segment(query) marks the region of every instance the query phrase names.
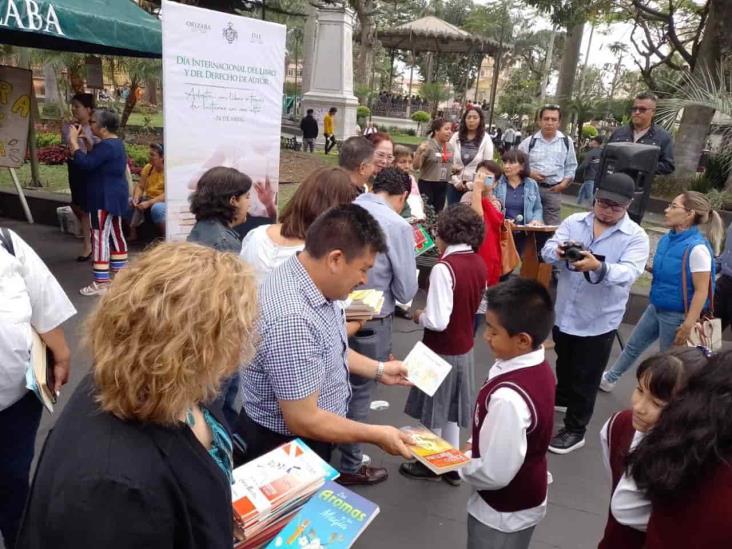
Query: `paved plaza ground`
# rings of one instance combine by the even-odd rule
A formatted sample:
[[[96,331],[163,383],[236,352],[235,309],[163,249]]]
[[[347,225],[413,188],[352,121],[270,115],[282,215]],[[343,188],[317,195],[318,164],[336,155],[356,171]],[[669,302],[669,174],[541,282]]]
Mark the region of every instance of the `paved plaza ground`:
[[[602,465],[598,434],[603,423],[611,413],[627,406],[634,383],[634,376],[626,374],[612,394],[600,394],[584,448],[565,456],[550,455],[548,464],[555,480],[549,489],[549,504],[547,516],[536,529],[531,547],[537,549],[550,548],[574,549],[596,547],[604,527],[609,499],[609,485]],[[361,549],[405,548],[459,548],[465,546],[466,514],[465,509],[470,490],[466,485],[455,488],[443,482],[439,483],[414,481],[401,476],[398,472],[399,459],[386,455],[375,447],[367,446],[366,453],[371,456],[374,465],[388,467],[390,480],[377,486],[357,489],[359,493],[379,504],[381,512],[355,546]],[[77,240],[61,233],[53,227],[0,219],[0,225],[12,228],[33,246],[59,280],[78,310],[78,314],[64,326],[73,354],[71,380],[60,400],[60,411],[71,392],[89,369],[90,361],[87,353],[81,349],[80,338],[81,323],[94,304],[96,299],[81,296],[77,290],[91,280],[91,266],[74,262],[80,248]],[[369,421],[400,426],[414,422],[402,413],[407,389],[379,386],[374,398],[390,402],[389,410],[373,412]],[[394,354],[402,359],[422,333],[412,322],[396,319],[394,338]],[[477,382],[483,382],[493,361],[485,343],[478,336],[475,350]],[[37,442],[39,449],[53,423],[52,416],[44,414]],[[627,338],[633,326],[623,325],[621,330]],[[417,295],[417,303],[424,302],[424,291]],[[555,354],[550,350],[547,358],[553,365]],[[616,343],[613,358],[621,351]],[[557,414],[554,421],[561,423],[562,416]]]

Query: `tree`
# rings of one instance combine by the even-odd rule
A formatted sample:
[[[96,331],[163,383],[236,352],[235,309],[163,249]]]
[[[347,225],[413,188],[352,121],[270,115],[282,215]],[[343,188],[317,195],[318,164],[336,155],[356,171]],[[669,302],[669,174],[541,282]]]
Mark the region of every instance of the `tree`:
[[[440,102],[447,100],[450,96],[449,90],[445,85],[438,82],[423,83],[420,94],[427,102],[432,104],[432,117],[435,118],[437,113],[438,107]]]
[[[120,124],[121,129],[125,128],[138,100],[138,91],[144,83],[154,82],[160,78],[162,68],[160,60],[153,60],[132,58],[128,58],[123,61],[124,67],[130,78],[129,92],[127,96],[121,117]]]

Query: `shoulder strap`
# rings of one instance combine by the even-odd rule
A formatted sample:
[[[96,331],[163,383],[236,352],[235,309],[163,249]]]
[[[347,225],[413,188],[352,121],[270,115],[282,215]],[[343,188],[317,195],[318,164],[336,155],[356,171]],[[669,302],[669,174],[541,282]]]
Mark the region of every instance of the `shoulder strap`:
[[[536,142],[536,137],[534,136],[532,136],[529,144],[528,151],[531,152],[531,151],[534,147]]]
[[[14,246],[11,235],[8,229],[4,227],[0,227],[0,242],[12,256],[15,256]]]
[[[699,244],[692,244],[685,250],[682,262],[682,289],[685,315],[688,314],[688,302],[687,279],[687,268],[689,261],[689,255],[692,248]],[[708,292],[709,310],[712,316],[714,316],[714,287],[712,281],[712,273],[710,270],[709,288]],[[715,260],[712,257],[712,262]]]
[[[569,137],[565,135],[563,136],[563,140],[566,150],[567,148],[567,153],[569,152],[569,148],[570,146],[569,141]]]

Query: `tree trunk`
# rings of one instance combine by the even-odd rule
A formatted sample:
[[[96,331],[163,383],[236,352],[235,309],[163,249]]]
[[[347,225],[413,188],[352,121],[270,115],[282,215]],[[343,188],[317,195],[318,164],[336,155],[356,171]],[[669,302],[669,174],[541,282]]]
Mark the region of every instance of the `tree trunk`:
[[[49,63],[43,63],[43,70],[45,94],[45,103],[59,103],[61,99],[58,86],[57,74],[53,66]]]
[[[562,61],[560,67],[556,97],[562,111],[562,117],[560,127],[562,131],[566,130],[569,119],[568,114],[577,71],[584,27],[584,21],[567,29],[567,34],[562,55]]]
[[[133,78],[125,104],[121,118],[120,124],[120,128],[122,129],[126,128],[129,118],[137,102],[137,91],[139,88],[139,81]]]
[[[151,105],[158,105],[158,100],[157,93],[158,79],[154,78],[150,78],[146,83],[145,92],[146,101]]]
[[[376,26],[373,13],[374,14],[376,7],[375,0],[353,0],[351,3],[356,12],[359,23],[359,46],[355,64],[355,74],[357,84],[370,87],[370,80],[372,77],[376,44]]]
[[[715,111],[705,107],[689,107],[684,110],[677,134],[674,141],[675,175],[680,178],[690,178],[695,176],[700,158],[711,124]],[[722,51],[729,51],[732,46],[732,38],[725,33],[725,25],[732,17],[732,3],[727,0],[711,0],[709,4],[709,12],[706,26],[692,72],[692,76],[698,80],[706,72],[710,73],[713,78],[718,75],[718,69],[722,56]]]

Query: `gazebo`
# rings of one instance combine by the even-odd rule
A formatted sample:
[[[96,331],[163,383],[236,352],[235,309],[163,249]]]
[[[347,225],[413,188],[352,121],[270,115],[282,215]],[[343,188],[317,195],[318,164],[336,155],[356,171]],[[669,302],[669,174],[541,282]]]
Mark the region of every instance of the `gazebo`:
[[[433,15],[428,15],[412,22],[379,32],[378,39],[384,48],[392,50],[408,50],[415,54],[421,52],[459,54],[488,54],[496,60],[494,64],[493,84],[491,92],[491,114],[495,98],[495,88],[500,62],[500,55],[508,44],[500,44],[491,39],[470,33]],[[430,56],[426,78],[431,82],[433,66],[433,56]],[[408,94],[411,102],[413,75],[413,66],[410,71],[409,90]],[[411,105],[408,104],[407,113],[409,114]]]

